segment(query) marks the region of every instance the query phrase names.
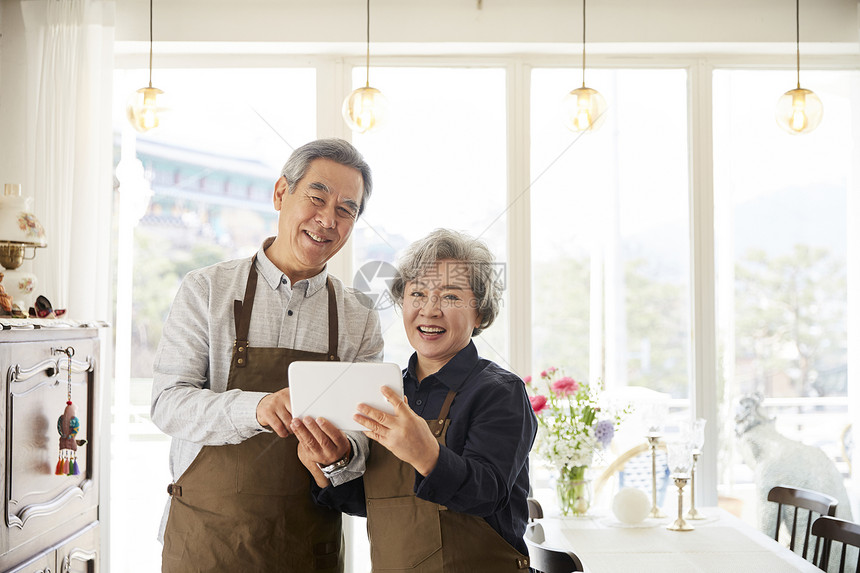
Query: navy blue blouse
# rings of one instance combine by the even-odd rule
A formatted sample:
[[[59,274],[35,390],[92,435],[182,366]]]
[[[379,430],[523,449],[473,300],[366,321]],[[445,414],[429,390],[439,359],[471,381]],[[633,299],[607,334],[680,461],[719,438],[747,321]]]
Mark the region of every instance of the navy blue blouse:
[[[528,458],[537,430],[537,422],[531,407],[523,381],[517,376],[494,363],[479,357],[472,341],[436,373],[425,378],[420,384],[415,374],[417,355],[413,354],[403,375],[405,394],[412,409],[425,419],[433,420],[437,418],[449,389],[458,392],[448,413],[451,420],[446,436],[446,446],[441,446],[437,465],[427,477],[415,472],[415,494],[419,498],[446,506],[448,509],[481,517],[518,551],[528,554],[523,538],[528,518],[527,497],[529,489]],[[317,503],[355,515],[366,516],[363,480],[357,479],[339,486],[320,489],[314,485],[314,495]]]

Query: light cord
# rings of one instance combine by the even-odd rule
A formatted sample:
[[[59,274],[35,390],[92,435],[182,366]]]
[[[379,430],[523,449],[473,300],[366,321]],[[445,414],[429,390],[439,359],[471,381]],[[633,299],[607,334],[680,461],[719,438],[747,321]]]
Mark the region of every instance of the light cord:
[[[150,0],[150,39],[149,62],[149,88],[152,88],[152,69],[153,47],[153,0]]]
[[[366,12],[367,14],[366,31],[366,87],[370,87],[369,84],[369,69],[370,47],[370,0],[367,0],[367,5]]]
[[[797,77],[797,89],[800,89],[800,58],[799,41],[800,37],[799,26],[799,0],[796,0],[796,55]]]
[[[583,44],[582,49],[583,52],[582,57],[582,88],[586,87],[585,80],[586,54],[586,0],[583,0],[583,29],[582,40]]]

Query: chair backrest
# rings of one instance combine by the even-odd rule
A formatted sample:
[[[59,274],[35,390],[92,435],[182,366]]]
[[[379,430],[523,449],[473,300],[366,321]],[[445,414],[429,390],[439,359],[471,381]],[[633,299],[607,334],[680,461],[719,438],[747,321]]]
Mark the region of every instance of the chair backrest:
[[[815,491],[787,486],[775,486],[769,491],[767,499],[778,504],[774,535],[774,539],[779,541],[779,532],[782,520],[783,506],[790,506],[794,508],[790,536],[790,548],[793,552],[798,542],[797,526],[800,521],[804,533],[803,537],[802,556],[806,560],[809,547],[811,528],[814,518],[812,514],[816,513],[820,516],[835,516],[838,501],[831,496]],[[798,514],[802,515],[800,510],[806,510],[805,517],[798,518]],[[789,516],[790,511],[786,507],[786,520]]]
[[[635,487],[651,493],[653,480],[650,447],[648,443],[643,442],[623,452],[593,481],[594,495],[598,496],[603,488],[612,478],[617,477],[619,487]],[[661,507],[669,482],[669,472],[665,443],[659,441],[655,454],[655,461],[657,496],[657,505]]]
[[[536,519],[540,519],[544,517],[544,516],[541,504],[535,498],[529,497],[527,500],[528,507],[529,521],[533,521]]]
[[[541,536],[533,536],[527,531],[525,538],[528,548],[531,568],[537,573],[572,573],[585,571],[581,561],[574,553],[558,549],[547,547],[533,540],[533,537],[543,537]],[[528,526],[531,527],[538,526],[541,524],[536,523]]]
[[[827,571],[829,564],[832,544],[833,540],[842,543],[840,558],[839,572],[843,573],[847,571],[860,571],[860,551],[848,552],[849,546],[860,548],[860,524],[828,516],[821,516],[812,524],[812,534],[817,537],[816,540],[813,561],[820,569]],[[846,569],[846,564],[850,561],[854,562],[853,568]],[[853,559],[848,559],[849,553],[858,553]],[[819,543],[823,547],[819,559]]]

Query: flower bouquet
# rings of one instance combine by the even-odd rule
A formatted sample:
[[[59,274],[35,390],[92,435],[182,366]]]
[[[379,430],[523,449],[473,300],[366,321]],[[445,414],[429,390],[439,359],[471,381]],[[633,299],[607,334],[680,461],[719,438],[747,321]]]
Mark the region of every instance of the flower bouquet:
[[[524,378],[532,407],[538,419],[539,429],[534,451],[557,471],[556,489],[562,515],[584,515],[588,511],[591,500],[591,485],[586,473],[596,453],[609,445],[628,407],[618,413],[600,404],[599,398],[603,388],[603,383],[577,382],[553,366],[540,373],[540,381],[533,381],[531,375]]]

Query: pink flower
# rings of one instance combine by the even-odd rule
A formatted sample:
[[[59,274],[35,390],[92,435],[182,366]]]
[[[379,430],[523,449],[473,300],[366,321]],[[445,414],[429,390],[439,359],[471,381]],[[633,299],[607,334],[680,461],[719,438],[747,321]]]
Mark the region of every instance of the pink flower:
[[[558,369],[556,367],[552,366],[548,369],[548,371],[550,374],[554,374]]]
[[[556,394],[564,396],[575,393],[579,387],[578,383],[572,377],[563,377],[552,384],[552,389]]]
[[[547,408],[547,397],[542,395],[537,395],[533,396],[530,396],[529,399],[534,412],[538,414]]]
[[[543,378],[547,378],[548,376],[548,374],[546,370],[545,370],[540,373],[542,379]]]
[[[522,379],[525,385],[527,385],[531,384],[532,380],[532,376],[530,375],[528,375]]]

